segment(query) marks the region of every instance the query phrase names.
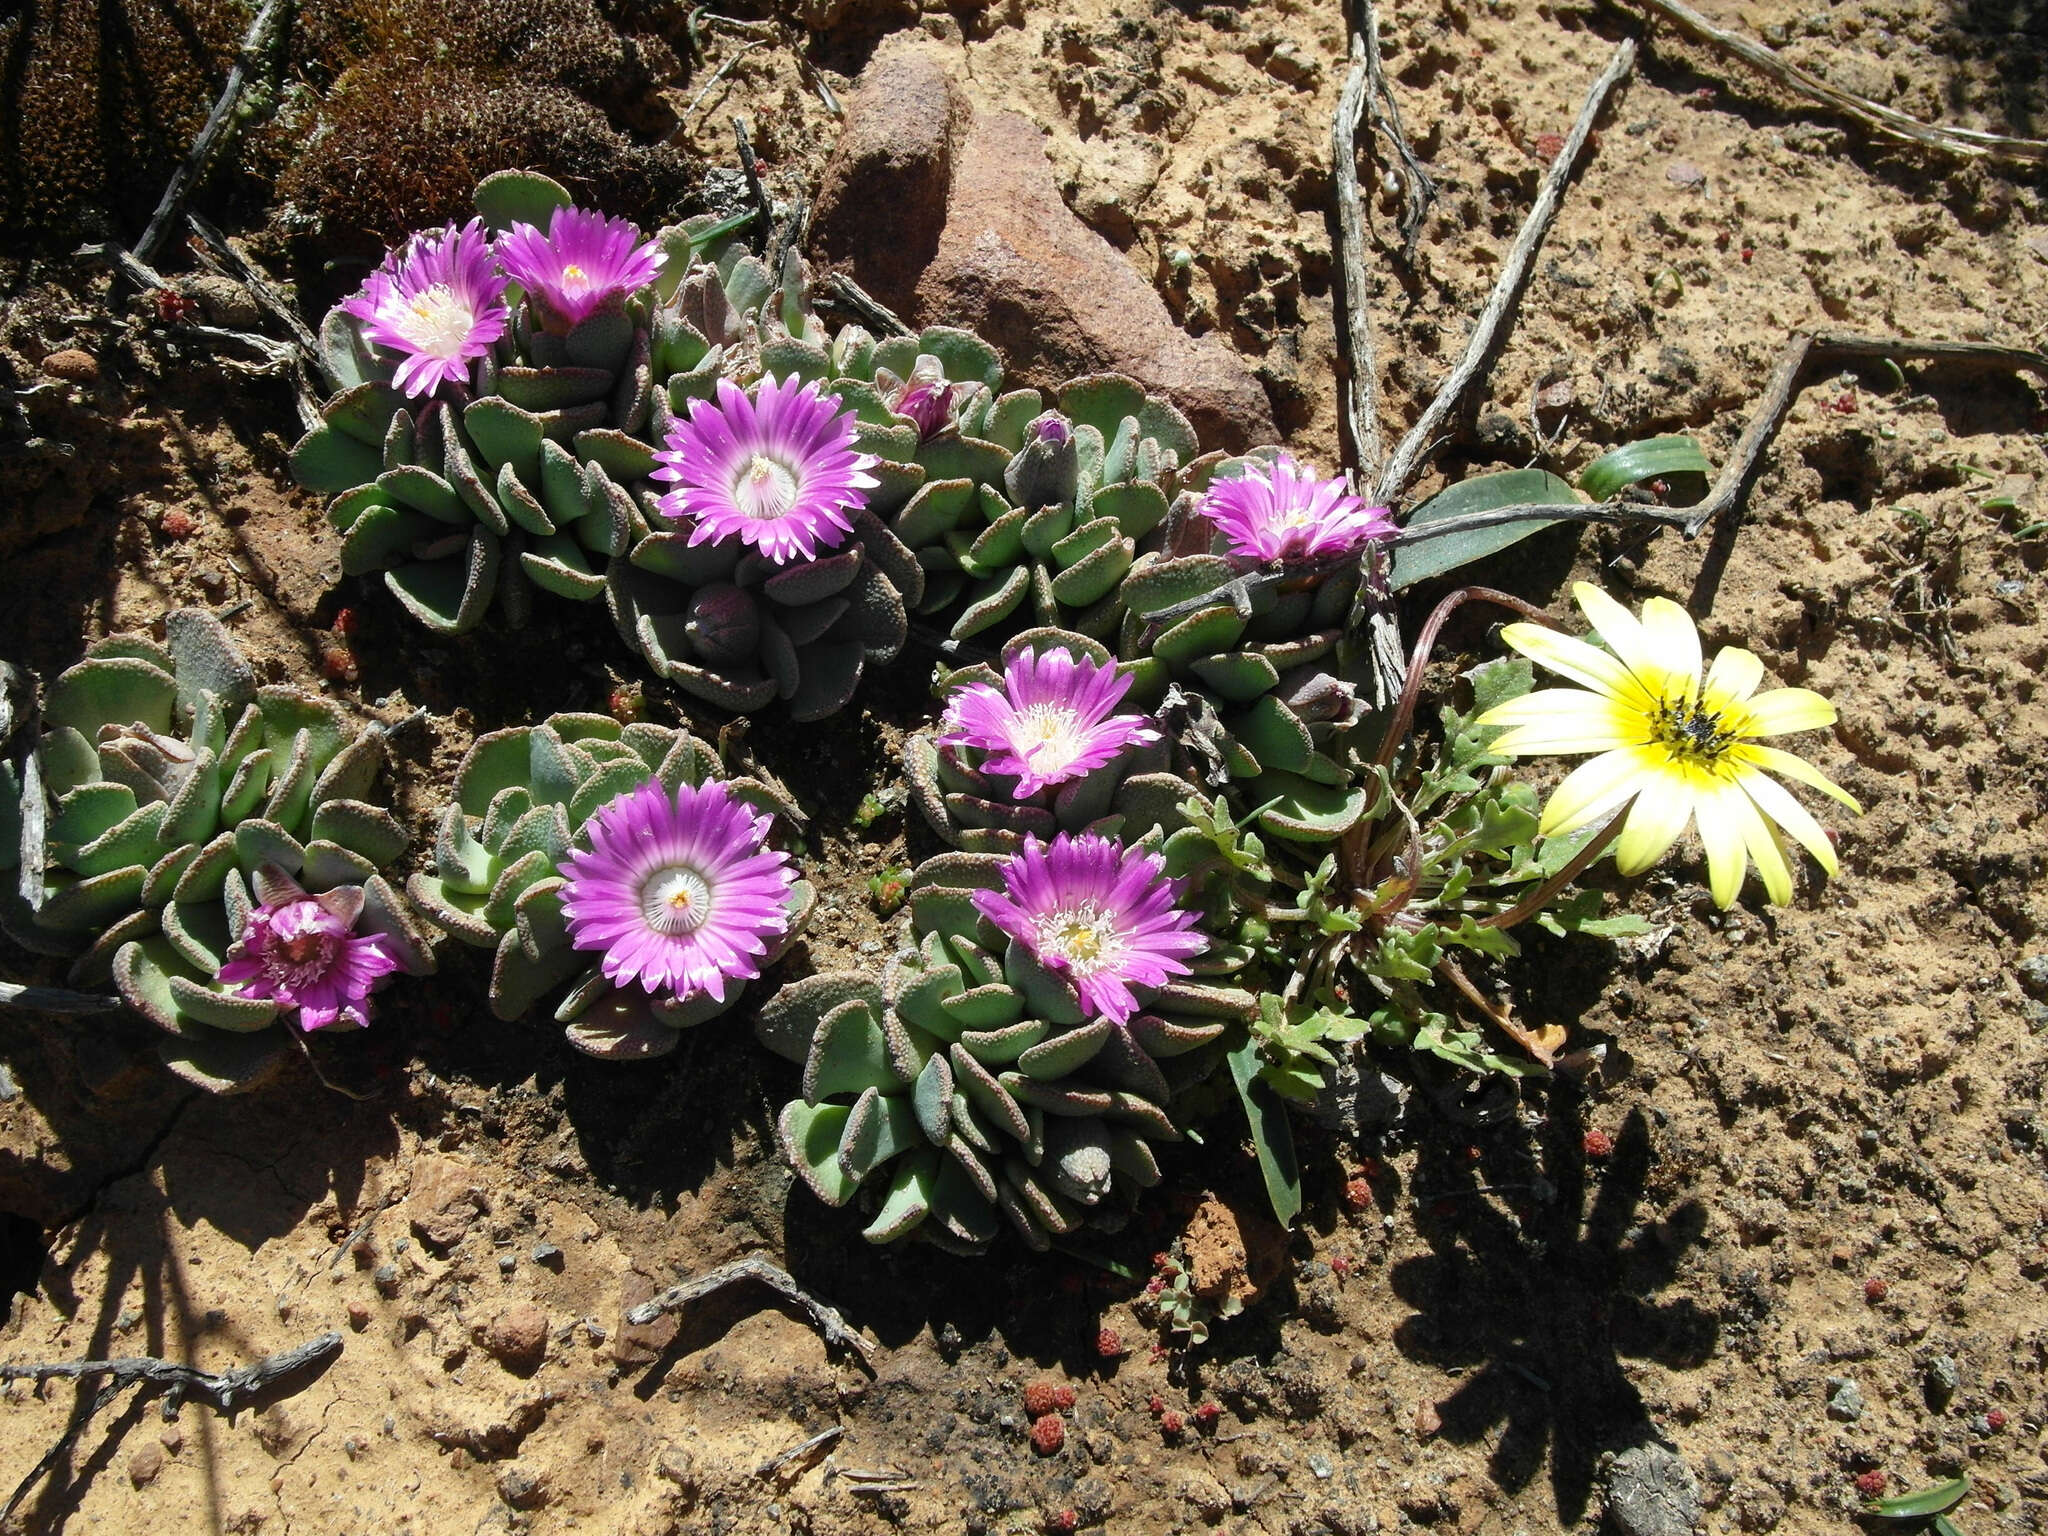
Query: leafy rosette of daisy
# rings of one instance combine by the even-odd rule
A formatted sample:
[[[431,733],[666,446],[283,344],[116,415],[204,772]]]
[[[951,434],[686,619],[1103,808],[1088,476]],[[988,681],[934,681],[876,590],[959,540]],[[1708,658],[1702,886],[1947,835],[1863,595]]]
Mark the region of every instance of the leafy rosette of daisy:
[[[1651,598],[1635,616],[1599,589],[1580,582],[1573,594],[1606,650],[1533,623],[1508,625],[1502,640],[1579,687],[1540,690],[1489,710],[1477,723],[1508,728],[1488,749],[1502,755],[1595,754],[1566,777],[1543,807],[1542,835],[1564,837],[1614,817],[1616,865],[1624,875],[1640,874],[1661,859],[1689,826],[1695,826],[1707,856],[1711,894],[1719,907],[1732,906],[1753,862],[1772,904],[1790,903],[1794,884],[1785,840],[1788,835],[1830,875],[1838,873],[1838,858],[1826,830],[1772,775],[1808,785],[1860,813],[1858,802],[1805,760],[1764,742],[1773,737],[1831,726],[1837,715],[1827,699],[1803,687],[1758,691],[1765,669],[1753,652],[1728,646],[1705,665],[1698,630],[1684,609],[1667,599]]]
[[[802,817],[782,790],[756,777],[725,778],[715,750],[686,732],[598,715],[560,714],[536,726],[496,731],[478,739],[457,770],[453,799],[443,812],[431,872],[414,875],[407,889],[414,902],[458,939],[495,952],[490,997],[495,1016],[514,1021],[548,998],[571,1043],[591,1055],[627,1061],[673,1051],[681,1030],[716,1017],[736,1003],[745,983],[775,963],[807,922],[815,893],[768,840],[792,835]]]
[[[815,1195],[835,1207],[860,1199],[871,1218],[864,1235],[880,1244],[915,1234],[952,1251],[980,1252],[1008,1225],[1036,1250],[1083,1227],[1120,1227],[1141,1191],[1160,1181],[1155,1146],[1181,1138],[1173,1109],[1177,1094],[1215,1069],[1226,1027],[1257,1014],[1251,993],[1187,980],[1172,969],[1200,942],[1172,904],[1173,885],[1152,855],[1103,843],[1118,872],[1064,843],[1039,852],[1067,877],[1070,856],[1089,865],[1068,885],[997,855],[948,853],[925,862],[908,881],[914,945],[893,958],[880,979],[858,972],[828,972],[785,986],[762,1010],[755,1027],[765,1045],[803,1066],[802,1095],[783,1109],[778,1126],[784,1154]],[[1018,940],[983,909],[1031,911]],[[1111,1001],[1108,1013],[1083,1001],[1084,995]]]
[[[487,232],[499,300],[494,329],[480,321],[465,349],[464,388],[412,391],[366,302],[394,286],[379,277],[327,316],[320,333],[322,373],[335,392],[322,408],[322,421],[293,449],[293,471],[300,484],[329,496],[328,521],[341,534],[344,575],[378,575],[413,618],[437,634],[467,633],[495,609],[508,625],[528,620],[537,590],[575,601],[592,601],[604,591],[606,569],[654,524],[656,453],[677,408],[710,391],[727,362],[757,368],[758,335],[683,227],[646,237],[628,222],[575,206],[566,190],[533,172],[500,172],[477,188],[480,223],[464,229],[464,256],[480,248]],[[691,342],[684,313],[691,303],[727,341],[743,329],[753,348]],[[755,312],[770,287],[761,271],[733,270]]]
[[[303,1028],[325,1027],[328,1003],[399,971],[422,976],[434,970],[431,939],[381,873],[404,853],[407,837],[389,811],[371,801],[386,753],[381,727],[355,728],[334,704],[292,687],[262,687],[218,620],[200,609],[169,614],[164,647],[135,634],[108,638],[50,684],[36,749],[0,774],[0,861],[14,873],[0,908],[9,935],[29,949],[70,956],[73,986],[116,985],[129,1005],[167,1032],[162,1054],[179,1074],[215,1092],[252,1086],[276,1067],[286,1040],[269,1025],[288,1014]],[[348,932],[379,957],[348,973],[337,994],[307,971],[274,987],[250,986],[238,962],[285,952],[269,942],[281,892],[348,914]],[[300,937],[293,917],[277,942],[291,947]]]
[[[1169,747],[1131,697],[1132,668],[1086,637],[1058,630],[1030,630],[1008,641],[995,664],[966,667],[948,676],[946,713],[937,726],[912,734],[904,744],[904,771],[912,797],[933,829],[956,849],[981,852],[1014,852],[1029,834],[1048,839],[1061,831],[1136,835],[1171,818],[1190,785],[1168,771]]]

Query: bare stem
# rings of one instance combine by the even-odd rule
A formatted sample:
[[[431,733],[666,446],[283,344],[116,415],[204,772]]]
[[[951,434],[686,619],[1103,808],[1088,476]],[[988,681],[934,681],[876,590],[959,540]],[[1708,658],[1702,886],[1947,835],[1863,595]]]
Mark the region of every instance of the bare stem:
[[[1558,211],[1565,190],[1582,157],[1593,128],[1614,89],[1631,73],[1637,50],[1632,40],[1622,41],[1591,88],[1569,135],[1547,174],[1457,365],[1408,433],[1401,439],[1379,478],[1371,500],[1382,506],[1393,505],[1412,479],[1441,428],[1480,375],[1518,305],[1536,254]]]

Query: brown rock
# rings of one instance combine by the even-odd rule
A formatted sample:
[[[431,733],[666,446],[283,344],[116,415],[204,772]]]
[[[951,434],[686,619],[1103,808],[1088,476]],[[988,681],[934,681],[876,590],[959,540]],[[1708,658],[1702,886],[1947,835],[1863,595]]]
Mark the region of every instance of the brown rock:
[[[1240,449],[1278,437],[1270,402],[1248,367],[1217,338],[1193,339],[1177,327],[1155,290],[1110,245],[1078,219],[1063,202],[1038,127],[1012,113],[977,113],[957,147],[946,220],[936,255],[917,286],[915,311],[927,322],[970,327],[1003,351],[1020,382],[1046,387],[1082,374],[1119,371],[1170,397],[1190,419],[1207,446]]]
[[[1197,1295],[1214,1299],[1228,1294],[1248,1302],[1276,1278],[1284,1261],[1286,1233],[1263,1214],[1212,1195],[1205,1198],[1192,1216],[1182,1238],[1192,1288]]]
[[[459,1159],[431,1155],[421,1157],[414,1168],[406,1210],[413,1230],[432,1251],[443,1253],[460,1241],[476,1218],[488,1209],[471,1165]]]
[[[548,1317],[541,1308],[529,1302],[515,1305],[493,1319],[484,1332],[480,1342],[489,1353],[508,1369],[518,1374],[528,1374],[539,1367],[545,1357],[548,1339]]]
[[[617,1363],[627,1366],[646,1365],[659,1358],[676,1336],[681,1323],[673,1313],[662,1314],[646,1324],[636,1325],[624,1321],[624,1313],[658,1295],[658,1288],[652,1278],[636,1267],[625,1276],[621,1289],[621,1318],[619,1327],[612,1337],[612,1357]]]
[[[135,1452],[128,1462],[128,1474],[132,1484],[139,1488],[152,1484],[160,1474],[165,1463],[165,1453],[161,1444],[147,1443]]]
[[[89,384],[97,382],[100,374],[99,364],[91,354],[79,349],[65,349],[51,353],[44,358],[41,365],[44,371],[54,377],[76,383]]]
[[[845,268],[855,281],[886,306],[907,313],[919,278],[939,248],[957,139],[969,112],[938,51],[928,44],[907,40],[877,52],[847,105],[847,125],[823,173],[814,224],[816,253],[826,262]]]

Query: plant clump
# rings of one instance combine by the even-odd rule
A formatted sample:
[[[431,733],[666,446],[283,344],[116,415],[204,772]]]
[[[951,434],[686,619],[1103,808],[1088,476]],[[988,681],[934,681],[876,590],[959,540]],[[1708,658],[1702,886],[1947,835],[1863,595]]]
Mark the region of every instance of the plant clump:
[[[104,639],[51,684],[33,752],[0,765],[0,867],[18,872],[0,906],[8,935],[28,949],[70,957],[73,986],[116,985],[127,1004],[165,1031],[164,1058],[180,1075],[216,1091],[252,1086],[275,1066],[283,1039],[268,1026],[285,1017],[304,1030],[369,1023],[369,993],[396,972],[425,976],[434,970],[430,932],[417,923],[383,874],[407,848],[407,834],[389,811],[371,800],[385,756],[384,731],[374,724],[356,731],[333,703],[293,687],[262,687],[218,620],[200,609],[170,613],[164,646],[136,634]]]
[[[479,738],[458,768],[434,848],[432,870],[412,876],[407,892],[419,908],[460,941],[494,951],[489,1003],[496,1018],[512,1022],[553,996],[553,1014],[577,1049],[607,1059],[647,1059],[674,1051],[680,1031],[722,1015],[802,931],[816,895],[769,838],[787,838],[803,819],[782,790],[756,777],[727,778],[715,749],[685,732],[644,722],[623,725],[610,715],[558,714],[537,725],[494,732]]]

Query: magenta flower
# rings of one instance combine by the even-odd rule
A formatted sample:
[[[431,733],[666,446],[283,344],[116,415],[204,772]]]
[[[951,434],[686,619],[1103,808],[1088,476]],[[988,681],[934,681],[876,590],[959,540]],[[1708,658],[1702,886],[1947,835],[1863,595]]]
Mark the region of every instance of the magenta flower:
[[[361,321],[365,339],[403,354],[393,378],[394,386],[409,397],[427,396],[444,383],[466,383],[472,361],[485,355],[507,327],[506,279],[497,269],[479,218],[464,225],[417,233],[402,247],[391,251],[360,292],[343,302],[340,309]]]
[[[366,1027],[369,1021],[368,994],[400,964],[383,934],[357,935],[353,931],[365,899],[361,887],[342,886],[311,897],[274,873],[275,882],[296,895],[287,900],[256,906],[218,973],[219,981],[238,984],[243,996],[276,1000],[284,1009],[297,1009],[299,1026],[308,1032],[335,1027]]]
[[[916,423],[921,441],[928,441],[951,423],[951,409],[964,386],[948,384],[936,359],[921,356],[913,366],[910,377],[891,395],[885,398],[891,409]]]
[[[560,898],[574,948],[602,952],[601,971],[619,987],[636,982],[649,993],[686,998],[706,994],[723,1003],[733,983],[758,977],[761,957],[788,932],[794,876],[788,855],[764,848],[771,820],[735,798],[723,782],[681,786],[672,795],[652,780],[604,804],[588,823],[589,850],[573,849],[560,868],[567,881]]]
[[[1159,740],[1139,715],[1111,713],[1130,687],[1129,675],[1119,675],[1114,664],[1100,664],[1058,648],[1041,656],[1027,648],[1007,663],[1001,688],[981,682],[962,688],[949,703],[940,744],[973,747],[988,754],[981,766],[991,772],[1016,777],[1016,799],[1082,777],[1112,760],[1122,749]]]
[[[879,483],[866,471],[879,460],[854,448],[855,416],[835,398],[792,376],[785,380],[763,379],[753,399],[728,380],[719,380],[716,401],[701,399],[671,425],[653,477],[677,485],[656,504],[665,516],[694,523],[691,546],[735,536],[777,565],[838,548],[852,531],[851,513],[865,506],[865,492]]]
[[[1048,847],[1032,836],[1003,866],[1004,891],[978,890],[972,896],[976,909],[1046,966],[1071,980],[1085,1009],[1121,1025],[1139,1009],[1133,986],[1157,987],[1189,970],[1180,957],[1202,953],[1208,940],[1193,929],[1197,916],[1174,906],[1181,883],[1165,876],[1163,859],[1094,834],[1061,834]]]
[[[1213,480],[1199,510],[1222,533],[1232,554],[1259,561],[1341,555],[1357,550],[1371,540],[1387,538],[1398,530],[1386,508],[1367,506],[1341,476],[1322,480],[1283,452],[1268,464],[1249,466],[1241,477]]]
[[[606,305],[654,281],[666,258],[654,241],[643,242],[640,229],[631,221],[572,206],[555,209],[545,235],[536,226],[518,222],[498,243],[497,256],[506,273],[523,287],[549,329],[565,332]]]

